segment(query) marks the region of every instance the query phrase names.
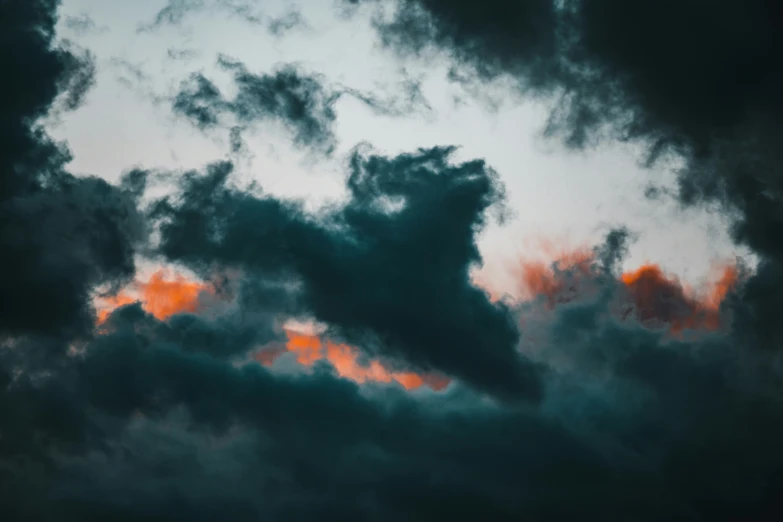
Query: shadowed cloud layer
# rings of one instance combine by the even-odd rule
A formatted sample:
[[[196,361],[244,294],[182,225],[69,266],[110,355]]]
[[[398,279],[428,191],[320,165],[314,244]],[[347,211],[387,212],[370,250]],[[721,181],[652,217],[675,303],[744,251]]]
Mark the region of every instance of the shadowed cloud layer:
[[[529,89],[558,89],[597,110],[606,123],[622,112],[629,136],[662,141],[687,159],[682,176],[684,202],[718,201],[735,217],[736,237],[754,249],[763,261],[754,271],[732,268],[704,298],[652,265],[620,274],[629,236],[623,228],[610,232],[603,244],[547,265],[524,266],[519,275],[531,296],[498,300],[471,283],[470,272],[482,263],[475,239],[491,217],[503,217],[503,185],[484,160],[456,161],[453,147],[435,147],[392,156],[357,147],[347,162],[347,201],[318,211],[234,184],[232,163],[220,161],[182,175],[167,196],[160,196],[155,177],[140,169],[127,171],[119,184],[68,174],[66,145],[53,143],[38,123],[73,91],[84,92],[75,58],[53,36],[57,1],[9,0],[0,8],[0,130],[0,474],[0,507],[8,521],[395,521],[472,520],[501,521],[773,521],[783,506],[783,406],[778,351],[780,340],[781,237],[778,233],[780,182],[774,142],[778,123],[773,118],[742,119],[750,105],[776,108],[775,75],[751,59],[742,85],[715,84],[713,96],[687,105],[702,81],[732,79],[741,63],[716,27],[727,24],[754,37],[734,39],[746,54],[776,40],[762,2],[678,3],[677,16],[662,16],[650,2],[522,2],[450,2],[403,0],[395,25],[376,21],[389,40],[405,28],[411,43],[449,48],[462,65],[483,63],[482,76],[504,71],[526,77]],[[203,126],[216,125],[226,111],[241,121],[281,117],[307,145],[312,125],[289,122],[294,101],[276,92],[279,77],[254,75],[229,62],[240,90],[236,100],[226,100],[207,79],[195,75],[177,109]],[[692,63],[701,76],[690,84],[672,80],[699,48],[727,52],[723,58]],[[681,57],[672,50],[688,28],[708,30]],[[134,260],[142,254],[164,266],[149,277],[136,273]],[[319,334],[296,333],[290,319],[325,325]],[[668,40],[644,47],[654,25]],[[190,268],[191,276],[168,276],[169,265]],[[581,86],[607,84],[587,97]],[[292,113],[307,121],[308,105]],[[412,387],[412,374],[431,385]],[[318,120],[329,104],[315,104]]]
[[[485,293],[469,284],[468,270],[480,260],[474,236],[485,222],[484,211],[498,203],[503,192],[495,173],[479,161],[453,165],[448,162],[451,149],[439,148],[391,158],[354,152],[348,184],[351,200],[342,208],[321,216],[305,216],[297,205],[232,190],[227,184],[232,167],[229,163],[211,165],[205,175],[189,174],[184,178],[179,199],[165,199],[153,205],[152,216],[161,222],[161,251],[172,260],[183,262],[196,268],[216,265],[241,268],[275,278],[292,278],[301,283],[300,304],[318,319],[334,327],[351,340],[370,338],[381,353],[398,354],[420,368],[446,371],[484,389],[510,396],[538,396],[536,372],[520,360],[515,351],[517,333],[506,310],[489,302]]]
[[[0,242],[4,250],[0,267],[0,334],[30,332],[48,333],[81,332],[92,327],[89,294],[95,285],[122,280],[133,275],[132,243],[143,235],[143,223],[136,211],[132,195],[98,178],[75,178],[62,170],[70,155],[65,146],[51,141],[35,121],[46,114],[59,94],[64,96],[66,110],[76,108],[90,84],[91,63],[82,61],[66,49],[50,49],[55,19],[53,9],[57,2],[5,2],[0,6],[1,44],[0,69],[8,79],[0,87],[3,108],[0,112]]]

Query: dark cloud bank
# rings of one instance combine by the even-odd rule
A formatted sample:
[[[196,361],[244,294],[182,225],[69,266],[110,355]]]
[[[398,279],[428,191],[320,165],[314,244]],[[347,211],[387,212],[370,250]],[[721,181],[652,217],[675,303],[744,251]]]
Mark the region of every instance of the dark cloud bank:
[[[480,261],[474,238],[485,222],[502,211],[503,189],[494,172],[481,161],[453,162],[447,146],[387,158],[359,148],[349,161],[348,203],[312,216],[297,204],[234,187],[230,162],[183,175],[176,194],[142,206],[147,173],[130,170],[118,186],[66,173],[68,151],[35,124],[85,70],[78,59],[54,43],[55,0],[13,0],[0,3],[0,65],[7,80],[0,83],[0,239],[3,248],[0,296],[0,509],[4,520],[222,520],[618,520],[777,520],[781,509],[783,412],[779,360],[783,246],[777,112],[780,108],[779,34],[773,2],[618,1],[568,2],[474,2],[404,1],[393,23],[377,22],[387,43],[444,48],[462,66],[475,66],[481,77],[512,73],[529,91],[563,96],[552,124],[578,145],[601,135],[649,141],[653,153],[677,153],[686,159],[679,192],[684,203],[716,202],[734,217],[736,238],[756,251],[763,263],[724,304],[732,332],[697,335],[695,340],[677,340],[630,320],[619,324],[607,311],[616,289],[613,271],[625,248],[626,234],[617,230],[599,247],[591,273],[599,291],[561,306],[536,324],[536,340],[515,325],[523,309],[494,303],[468,282],[468,269]],[[344,381],[323,365],[306,374],[279,373],[238,361],[250,348],[276,336],[269,323],[276,314],[313,316],[328,323],[335,334],[403,367],[444,372],[457,381],[446,393],[421,396]],[[204,274],[239,273],[226,288],[234,307],[210,318],[181,314],[161,323],[134,304],[118,309],[96,333],[90,295],[97,286],[118,285],[134,276],[133,254],[156,230],[158,254]],[[227,102],[196,76],[191,98],[209,103],[179,108],[202,124],[211,124],[211,109],[228,106],[241,117],[278,112],[263,101]]]

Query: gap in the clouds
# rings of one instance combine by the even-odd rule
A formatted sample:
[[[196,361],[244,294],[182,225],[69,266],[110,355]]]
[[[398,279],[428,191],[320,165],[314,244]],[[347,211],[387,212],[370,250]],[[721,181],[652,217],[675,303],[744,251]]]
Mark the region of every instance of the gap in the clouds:
[[[243,183],[258,182],[267,195],[305,200],[308,211],[339,203],[345,199],[345,157],[359,142],[368,142],[381,153],[395,154],[433,145],[458,145],[455,160],[483,158],[498,171],[507,186],[509,207],[515,215],[503,227],[492,223],[478,240],[485,262],[484,273],[497,272],[491,277],[507,281],[499,266],[522,255],[536,254],[524,241],[531,236],[556,237],[566,233],[581,243],[594,244],[609,226],[626,225],[639,235],[624,264],[628,271],[650,260],[683,280],[699,280],[708,276],[710,261],[734,256],[738,250],[728,240],[724,218],[701,210],[678,210],[672,202],[646,200],[643,190],[648,180],[670,189],[676,165],[660,166],[648,172],[638,166],[638,153],[628,145],[603,146],[601,150],[576,153],[540,137],[548,112],[541,100],[520,102],[520,96],[508,97],[510,86],[501,82],[478,89],[467,77],[457,82],[445,59],[430,56],[407,63],[405,72],[391,55],[379,47],[371,24],[343,21],[325,1],[308,19],[313,30],[292,33],[281,40],[223,13],[201,12],[189,17],[180,27],[162,27],[154,32],[137,34],[137,24],[150,20],[165,2],[145,1],[132,8],[85,0],[64,0],[63,15],[93,12],[96,24],[109,30],[82,36],[67,34],[97,52],[100,66],[97,88],[88,95],[86,106],[67,117],[53,135],[68,140],[75,157],[71,168],[114,180],[131,165],[182,172],[225,156],[229,147],[228,130],[206,135],[171,116],[167,104],[155,105],[119,80],[116,58],[142,67],[157,92],[173,89],[192,72],[203,71],[230,96],[234,85],[215,63],[220,52],[245,63],[251,72],[268,73],[278,63],[296,62],[309,71],[324,75],[330,85],[340,85],[385,95],[385,88],[407,78],[422,78],[422,93],[433,108],[431,116],[416,114],[406,118],[380,116],[355,99],[345,98],[336,102],[338,146],[333,158],[308,158],[275,128],[249,129],[243,135],[249,154],[233,157]],[[269,2],[263,10],[271,15],[284,11],[286,2]],[[172,60],[169,50],[186,49],[195,51]],[[367,12],[359,15],[368,21],[371,15]]]

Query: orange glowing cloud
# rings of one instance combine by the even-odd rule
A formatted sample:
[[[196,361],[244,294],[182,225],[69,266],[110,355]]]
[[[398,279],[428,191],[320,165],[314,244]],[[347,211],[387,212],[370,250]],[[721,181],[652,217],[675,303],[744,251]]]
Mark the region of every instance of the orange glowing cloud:
[[[451,380],[439,375],[388,370],[381,362],[375,360],[366,365],[359,362],[359,350],[352,346],[322,340],[316,333],[303,333],[291,328],[284,328],[288,339],[284,346],[267,347],[254,355],[255,360],[270,368],[279,356],[288,351],[296,354],[297,362],[308,367],[320,360],[326,359],[332,364],[340,376],[361,383],[369,381],[390,383],[397,382],[406,389],[411,390],[426,386],[437,391],[445,389]],[[211,286],[164,270],[158,270],[146,281],[136,281],[114,296],[98,298],[97,303],[99,325],[106,321],[114,310],[125,305],[140,302],[143,309],[158,319],[163,320],[177,313],[195,313],[199,311],[200,299],[203,293],[213,290]]]
[[[568,252],[562,252],[554,262],[521,260],[516,268],[521,294],[527,298],[545,297],[549,309],[560,303],[568,302],[576,298],[580,291],[581,284],[587,280],[591,274],[593,259],[593,253],[587,249],[578,249]]]
[[[105,322],[114,310],[121,307],[138,301],[139,300],[125,293],[121,293],[115,296],[112,296],[99,299],[99,307],[97,311],[98,324],[101,324]]]
[[[622,274],[621,279],[630,295],[633,312],[640,322],[648,324],[662,323],[667,324],[673,333],[678,333],[686,329],[718,330],[722,327],[720,305],[728,293],[737,284],[738,274],[736,267],[725,266],[719,279],[705,295],[698,295],[684,285],[675,277],[665,274],[661,268],[654,264],[646,264],[635,270]]]
[[[309,366],[320,360],[327,359],[341,377],[360,383],[371,381],[387,383],[396,382],[408,390],[416,389],[426,385],[433,390],[438,391],[445,389],[451,381],[447,378],[436,374],[419,374],[412,372],[400,372],[387,369],[380,361],[374,360],[362,365],[359,360],[360,351],[352,346],[321,339],[317,334],[299,332],[292,329],[285,329],[287,340],[285,348],[288,352],[295,353],[297,361],[302,365]],[[284,352],[278,349],[262,351],[255,359],[266,366],[271,366],[277,357]]]
[[[199,298],[202,292],[209,291],[209,285],[199,282],[190,280],[179,274],[172,274],[162,269],[154,273],[147,282],[139,281],[133,283],[114,296],[98,299],[98,324],[103,323],[116,308],[136,302],[140,302],[144,310],[161,320],[165,319],[177,313],[193,313],[197,311],[199,306]]]
[[[739,280],[739,272],[736,266],[732,265],[726,265],[717,269],[718,275],[712,289],[706,297],[705,302],[708,306],[714,309],[718,309],[726,297],[736,286]]]
[[[720,307],[727,294],[737,285],[738,273],[736,266],[726,265],[721,267],[715,282],[705,292],[697,293],[681,283],[677,278],[667,274],[656,264],[649,263],[619,276],[625,292],[620,297],[620,315],[622,319],[633,317],[641,323],[652,327],[665,325],[674,335],[686,330],[717,330],[724,326]],[[591,289],[590,283],[594,280],[593,262],[594,258],[592,251],[583,248],[569,251],[561,249],[553,262],[523,260],[518,263],[517,278],[522,294],[528,299],[543,298],[545,308],[549,309],[585,296]],[[550,244],[548,252],[556,251]]]

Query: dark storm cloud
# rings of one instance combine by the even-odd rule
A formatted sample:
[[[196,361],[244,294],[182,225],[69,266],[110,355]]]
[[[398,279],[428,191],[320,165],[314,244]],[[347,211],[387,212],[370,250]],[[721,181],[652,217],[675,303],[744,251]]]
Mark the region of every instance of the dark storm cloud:
[[[0,91],[3,107],[0,118],[3,139],[0,145],[0,239],[3,249],[0,271],[0,329],[4,334],[77,332],[92,327],[92,313],[88,294],[94,285],[129,278],[133,273],[132,242],[142,236],[143,226],[132,201],[124,192],[98,178],[75,178],[62,170],[69,157],[66,147],[52,142],[35,121],[45,115],[60,94],[65,110],[77,107],[91,84],[93,67],[89,55],[78,57],[65,48],[52,48],[55,2],[4,2],[0,8],[2,28],[0,68],[11,81],[3,82]]]
[[[549,317],[547,349],[538,353],[559,370],[547,378],[548,394],[540,410],[490,405],[465,390],[424,398],[388,390],[362,390],[358,385],[336,378],[327,367],[317,367],[312,375],[276,375],[255,364],[239,366],[188,348],[192,341],[170,337],[167,327],[132,306],[118,311],[107,333],[94,341],[56,379],[16,379],[4,404],[13,416],[18,443],[60,448],[48,466],[16,474],[17,497],[8,505],[23,515],[74,520],[99,517],[129,520],[287,520],[292,518],[338,520],[451,520],[460,516],[490,520],[688,520],[698,516],[713,520],[772,520],[781,503],[777,494],[781,478],[779,373],[759,371],[765,358],[738,359],[724,337],[708,337],[698,343],[663,342],[662,333],[614,322],[606,312],[610,286],[604,296],[562,305]],[[622,251],[620,234],[611,237],[601,251]],[[29,422],[37,422],[38,438],[20,437]],[[605,267],[595,266],[596,277],[603,277]]]
[[[232,164],[215,164],[203,175],[187,174],[178,200],[164,199],[154,206],[153,216],[161,222],[161,251],[173,260],[189,264],[196,268],[215,265],[239,267],[276,277],[292,277],[302,282],[303,300],[316,318],[333,326],[350,339],[377,336],[380,352],[400,355],[419,368],[440,370],[504,397],[537,397],[540,393],[536,371],[515,354],[517,333],[507,309],[490,303],[486,295],[469,283],[469,268],[481,262],[474,237],[486,222],[485,213],[501,204],[502,188],[496,174],[481,161],[453,165],[448,161],[453,149],[437,148],[389,158],[356,151],[352,157],[348,187],[352,198],[345,206],[326,215],[306,216],[298,206],[267,197],[258,198],[232,189],[227,185]]]
[[[93,317],[88,293],[97,283],[126,281],[134,273],[133,241],[142,237],[144,230],[142,222],[129,195],[98,178],[75,178],[63,173],[56,173],[33,191],[18,194],[2,203],[3,227],[0,237],[5,253],[0,281],[3,297],[0,306],[0,328],[7,332],[41,331],[58,333],[70,330],[83,331],[92,327]]]
[[[6,80],[0,86],[0,243],[2,250],[0,269],[0,411],[3,421],[0,430],[0,498],[5,516],[16,519],[25,501],[15,502],[16,486],[25,486],[36,472],[17,465],[25,461],[45,466],[48,452],[83,441],[79,427],[81,407],[60,384],[59,378],[70,374],[63,357],[69,346],[55,336],[71,337],[92,330],[94,321],[90,295],[96,285],[124,280],[133,275],[132,243],[143,235],[143,224],[130,195],[98,178],[75,178],[62,169],[69,158],[67,148],[52,141],[37,122],[57,108],[58,95],[65,109],[75,108],[82,100],[92,78],[90,60],[72,53],[73,46],[56,47],[53,36],[58,2],[41,0],[0,2],[0,67]],[[51,380],[39,381],[45,375],[57,376]],[[56,433],[54,439],[47,438],[47,433]]]
[[[392,16],[380,16],[374,21],[384,44],[404,54],[418,54],[427,52],[436,47],[445,49],[456,61],[468,63],[485,77],[491,77],[503,72],[511,72],[521,76],[533,88],[549,86],[557,73],[557,61],[558,43],[556,37],[558,18],[552,0],[524,0],[520,1],[494,0],[489,2],[424,0],[402,0],[397,2]],[[363,4],[384,4],[375,0],[342,0],[343,5],[356,6]]]
[[[265,516],[273,520],[298,517],[349,520],[452,516],[460,511],[495,519],[518,493],[512,490],[554,465],[561,465],[584,478],[605,478],[609,464],[595,451],[577,441],[557,422],[521,412],[512,414],[493,408],[456,409],[447,403],[420,403],[395,393],[379,403],[360,394],[358,385],[334,378],[326,368],[309,377],[275,376],[256,364],[239,368],[202,355],[185,353],[177,346],[140,334],[127,325],[95,341],[84,360],[72,367],[73,382],[63,381],[54,389],[42,389],[31,383],[16,383],[13,398],[21,405],[42,410],[59,390],[60,413],[41,433],[58,441],[85,441],[90,435],[85,410],[96,409],[94,451],[55,458],[54,467],[39,472],[48,480],[45,492],[40,481],[14,501],[40,517],[56,513],[67,520],[100,516],[163,520],[200,519],[244,520],[252,516]],[[434,480],[438,485],[435,492],[421,489]],[[40,494],[39,501],[24,507],[24,501]],[[599,490],[613,484],[592,480]],[[553,485],[538,483],[537,488],[547,489]],[[551,450],[541,444],[552,441]]]
[[[242,356],[253,349],[271,342],[280,340],[280,335],[275,329],[275,315],[266,312],[277,314],[285,311],[285,302],[291,299],[283,290],[248,284],[242,291],[241,302],[243,308],[239,314],[229,311],[209,319],[186,313],[176,314],[163,323],[141,309],[139,302],[119,308],[102,324],[102,329],[111,330],[120,325],[124,328],[131,328],[134,334],[143,337],[151,337],[162,344],[170,344],[190,353],[205,353],[216,359],[229,359],[236,356]],[[264,309],[262,299],[266,297],[279,299]]]
[[[778,4],[764,0],[745,2],[731,0],[707,4],[697,0],[683,2],[646,0],[631,3],[614,0],[556,2],[545,0],[475,2],[471,1],[401,0],[393,16],[378,19],[377,25],[384,42],[402,52],[437,48],[445,50],[457,63],[474,69],[486,78],[511,73],[533,92],[560,95],[559,108],[553,113],[553,123],[575,145],[589,143],[595,133],[608,126],[623,139],[644,139],[650,141],[653,153],[672,149],[699,155],[708,152],[715,134],[733,139],[732,130],[754,121],[759,113],[780,111],[783,76],[774,65],[783,43],[774,21],[779,10]],[[345,0],[347,4],[377,3],[371,0]]]
[[[487,2],[427,0],[400,0],[392,16],[381,17],[375,22],[385,43],[401,52],[442,49],[459,64],[473,68],[487,78],[509,73],[521,80],[528,90],[563,95],[557,116],[574,144],[584,143],[593,132],[608,124],[624,138],[647,138],[659,146],[704,145],[716,131],[743,123],[753,110],[780,107],[781,74],[771,65],[782,46],[774,21],[778,4],[764,0],[745,2],[731,0],[707,4],[697,0],[683,2],[646,0],[630,3],[617,0],[580,1],[526,0],[520,1],[494,0]],[[350,4],[377,4],[374,0],[343,0]]]
[[[615,522],[777,520],[783,504],[783,406],[778,354],[753,348],[779,344],[780,237],[775,226],[778,179],[775,168],[747,171],[749,165],[775,165],[775,121],[758,116],[714,141],[681,183],[685,202],[713,201],[736,215],[734,235],[760,252],[763,264],[725,300],[721,316],[733,329],[672,337],[662,328],[649,328],[641,312],[619,321],[613,308],[625,289],[616,279],[631,233],[620,228],[595,249],[596,264],[584,273],[559,272],[558,278],[587,278],[595,292],[573,296],[548,310],[533,303],[494,304],[468,281],[469,269],[480,261],[475,239],[493,212],[502,211],[502,185],[484,161],[454,162],[452,148],[433,148],[390,157],[359,149],[349,157],[346,204],[310,215],[300,204],[233,187],[230,162],[183,175],[176,192],[151,204],[145,224],[135,208],[165,175],[130,169],[116,186],[96,178],[73,178],[62,169],[69,155],[35,124],[72,85],[73,57],[52,43],[57,2],[44,0],[0,1],[0,67],[11,81],[0,82],[0,344],[0,503],[4,520],[237,521],[251,520],[428,521],[446,520]],[[385,385],[360,385],[337,377],[328,364],[285,374],[248,360],[258,346],[277,339],[278,317],[314,316],[330,324],[333,334],[406,367],[443,370],[458,379],[443,393],[410,393]],[[151,254],[192,266],[217,287],[204,311],[157,320],[138,303],[120,307],[94,332],[88,297],[97,285],[133,277],[133,244],[153,225],[160,234],[159,250]],[[469,23],[452,14],[448,25],[427,28],[441,42],[463,42],[455,56],[494,52],[504,42],[534,41],[536,34],[518,35],[502,24],[529,15],[547,21],[543,4],[483,2],[483,9],[421,0],[419,9],[451,8]],[[204,78],[181,111],[207,126],[216,124],[229,102]],[[598,0],[590,5],[616,7],[608,16],[624,16],[630,5]],[[521,9],[516,16],[485,12],[496,6]],[[505,67],[515,59],[509,53],[485,64]],[[494,24],[498,32],[482,43],[479,31]],[[698,133],[688,129],[686,145],[696,144]],[[664,324],[672,303],[661,301]],[[549,44],[530,44],[546,54]]]
[[[443,50],[458,67],[475,78],[491,79],[506,75],[517,80],[526,93],[551,98],[554,107],[546,130],[576,147],[598,144],[607,137],[647,144],[647,161],[652,164],[663,154],[684,160],[676,193],[683,205],[710,204],[732,217],[734,238],[765,259],[761,272],[765,273],[783,262],[783,164],[778,147],[783,136],[780,122],[783,111],[783,71],[776,65],[783,53],[783,38],[776,21],[783,14],[780,3],[767,0],[704,2],[698,0],[674,1],[573,0],[562,2],[543,0],[475,2],[471,1],[399,0],[391,16],[378,16],[375,22],[384,43],[402,53]],[[766,300],[752,305],[761,309],[747,317],[763,317],[762,309],[773,309],[777,304]],[[378,4],[371,0],[346,0],[346,4]],[[769,283],[777,278],[759,273]],[[758,292],[750,292],[754,299],[763,298]]]

